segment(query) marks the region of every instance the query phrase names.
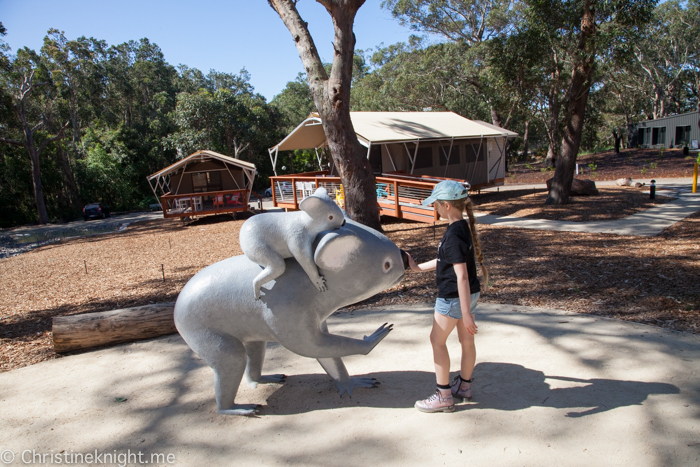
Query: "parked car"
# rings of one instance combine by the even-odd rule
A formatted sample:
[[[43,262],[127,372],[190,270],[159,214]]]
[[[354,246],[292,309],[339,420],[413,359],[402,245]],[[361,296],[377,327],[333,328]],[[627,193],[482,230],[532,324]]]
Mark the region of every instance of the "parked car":
[[[280,191],[281,190],[282,194],[286,196],[287,195],[291,196],[293,195],[293,191],[292,184],[289,182],[278,182],[279,186]],[[271,197],[272,193],[273,187],[270,187],[265,190],[264,195],[267,197]]]
[[[109,206],[107,206],[101,203],[91,203],[86,205],[83,209],[83,216],[85,221],[91,218],[101,218],[103,219],[111,215]]]

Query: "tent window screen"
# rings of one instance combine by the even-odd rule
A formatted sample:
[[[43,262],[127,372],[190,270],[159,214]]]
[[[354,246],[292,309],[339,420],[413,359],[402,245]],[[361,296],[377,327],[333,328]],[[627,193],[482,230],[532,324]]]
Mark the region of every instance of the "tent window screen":
[[[222,191],[221,173],[217,171],[212,172],[201,172],[192,174],[193,192],[197,193],[201,192]]]
[[[381,146],[377,145],[371,147],[369,156],[370,164],[372,168],[375,175],[382,173],[382,161]]]
[[[416,157],[414,169],[418,169],[429,168],[433,167],[433,154],[432,147],[425,147],[421,148],[419,147]]]
[[[460,161],[459,146],[460,145],[454,144],[450,150],[450,145],[442,145],[439,149],[439,156],[440,166],[451,165],[459,165]],[[449,163],[447,160],[447,156],[449,156]]]
[[[477,155],[479,161],[485,160],[485,150],[484,145],[478,143],[474,144],[465,144],[464,148],[465,148],[466,163],[473,163],[477,161]]]

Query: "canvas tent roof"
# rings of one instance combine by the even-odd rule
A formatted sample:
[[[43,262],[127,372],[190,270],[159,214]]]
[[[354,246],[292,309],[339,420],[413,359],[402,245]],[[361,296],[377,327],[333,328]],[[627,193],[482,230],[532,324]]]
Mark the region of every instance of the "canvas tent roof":
[[[253,177],[256,171],[256,166],[252,163],[233,158],[210,150],[200,150],[165,168],[147,177],[149,181],[155,178],[162,177],[170,173],[176,172],[181,167],[185,166],[193,160],[198,158],[202,159],[207,158],[216,159],[242,168],[248,172],[252,171]]]
[[[350,112],[353,125],[360,142],[366,146],[370,144],[403,142],[419,140],[428,140],[458,138],[493,137],[499,136],[514,137],[518,134],[485,122],[469,120],[452,112]],[[277,145],[270,149],[271,152],[277,150],[289,150],[317,148],[323,146],[326,140],[321,121],[317,114],[312,114]]]

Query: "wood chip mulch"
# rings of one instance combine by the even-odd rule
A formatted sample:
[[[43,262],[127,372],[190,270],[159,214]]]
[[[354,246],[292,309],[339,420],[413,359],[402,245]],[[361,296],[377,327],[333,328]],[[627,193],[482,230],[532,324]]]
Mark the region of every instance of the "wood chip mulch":
[[[659,149],[634,148],[630,149],[622,149],[618,155],[611,150],[595,154],[579,155],[577,161],[581,172],[575,177],[594,181],[615,180],[628,177],[647,185],[647,189],[651,179],[670,178],[687,178],[693,176],[693,167],[698,153],[684,154],[682,149],[666,149],[662,151]],[[553,171],[545,167],[544,160],[529,160],[531,161],[514,163],[509,165],[505,180],[505,184],[524,184],[543,183],[553,176]]]
[[[51,344],[51,321],[54,316],[100,311],[175,300],[182,287],[195,273],[210,264],[241,253],[238,243],[238,234],[243,221],[207,218],[189,225],[169,219],[134,224],[123,232],[61,241],[0,261],[0,371],[7,371],[57,357]],[[617,318],[696,333],[700,332],[700,215],[696,214],[678,223],[655,238],[529,230],[479,224],[480,237],[491,278],[490,288],[482,293],[482,301],[552,308]],[[446,224],[441,221],[437,226],[387,219],[384,227],[386,235],[421,262],[432,259]],[[434,301],[434,274],[409,272],[401,284],[358,305],[370,306]],[[619,189],[605,204],[583,199],[560,209],[557,218],[584,220],[613,218],[609,206],[614,203],[632,211],[646,207],[642,199],[629,201],[631,190]],[[523,196],[524,202],[506,193],[479,196],[477,210],[500,213],[513,211],[514,215],[549,216],[553,211],[541,204],[541,194]]]

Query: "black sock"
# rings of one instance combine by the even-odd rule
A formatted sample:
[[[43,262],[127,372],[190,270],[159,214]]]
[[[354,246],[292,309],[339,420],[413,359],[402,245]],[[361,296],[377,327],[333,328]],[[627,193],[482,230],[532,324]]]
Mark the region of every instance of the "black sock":
[[[448,384],[449,385],[443,385],[437,384],[437,388],[439,389],[446,390],[451,388],[452,387]]]
[[[472,379],[467,380],[463,378],[462,377],[460,374],[460,380],[463,382],[467,383],[471,383],[472,381]]]

